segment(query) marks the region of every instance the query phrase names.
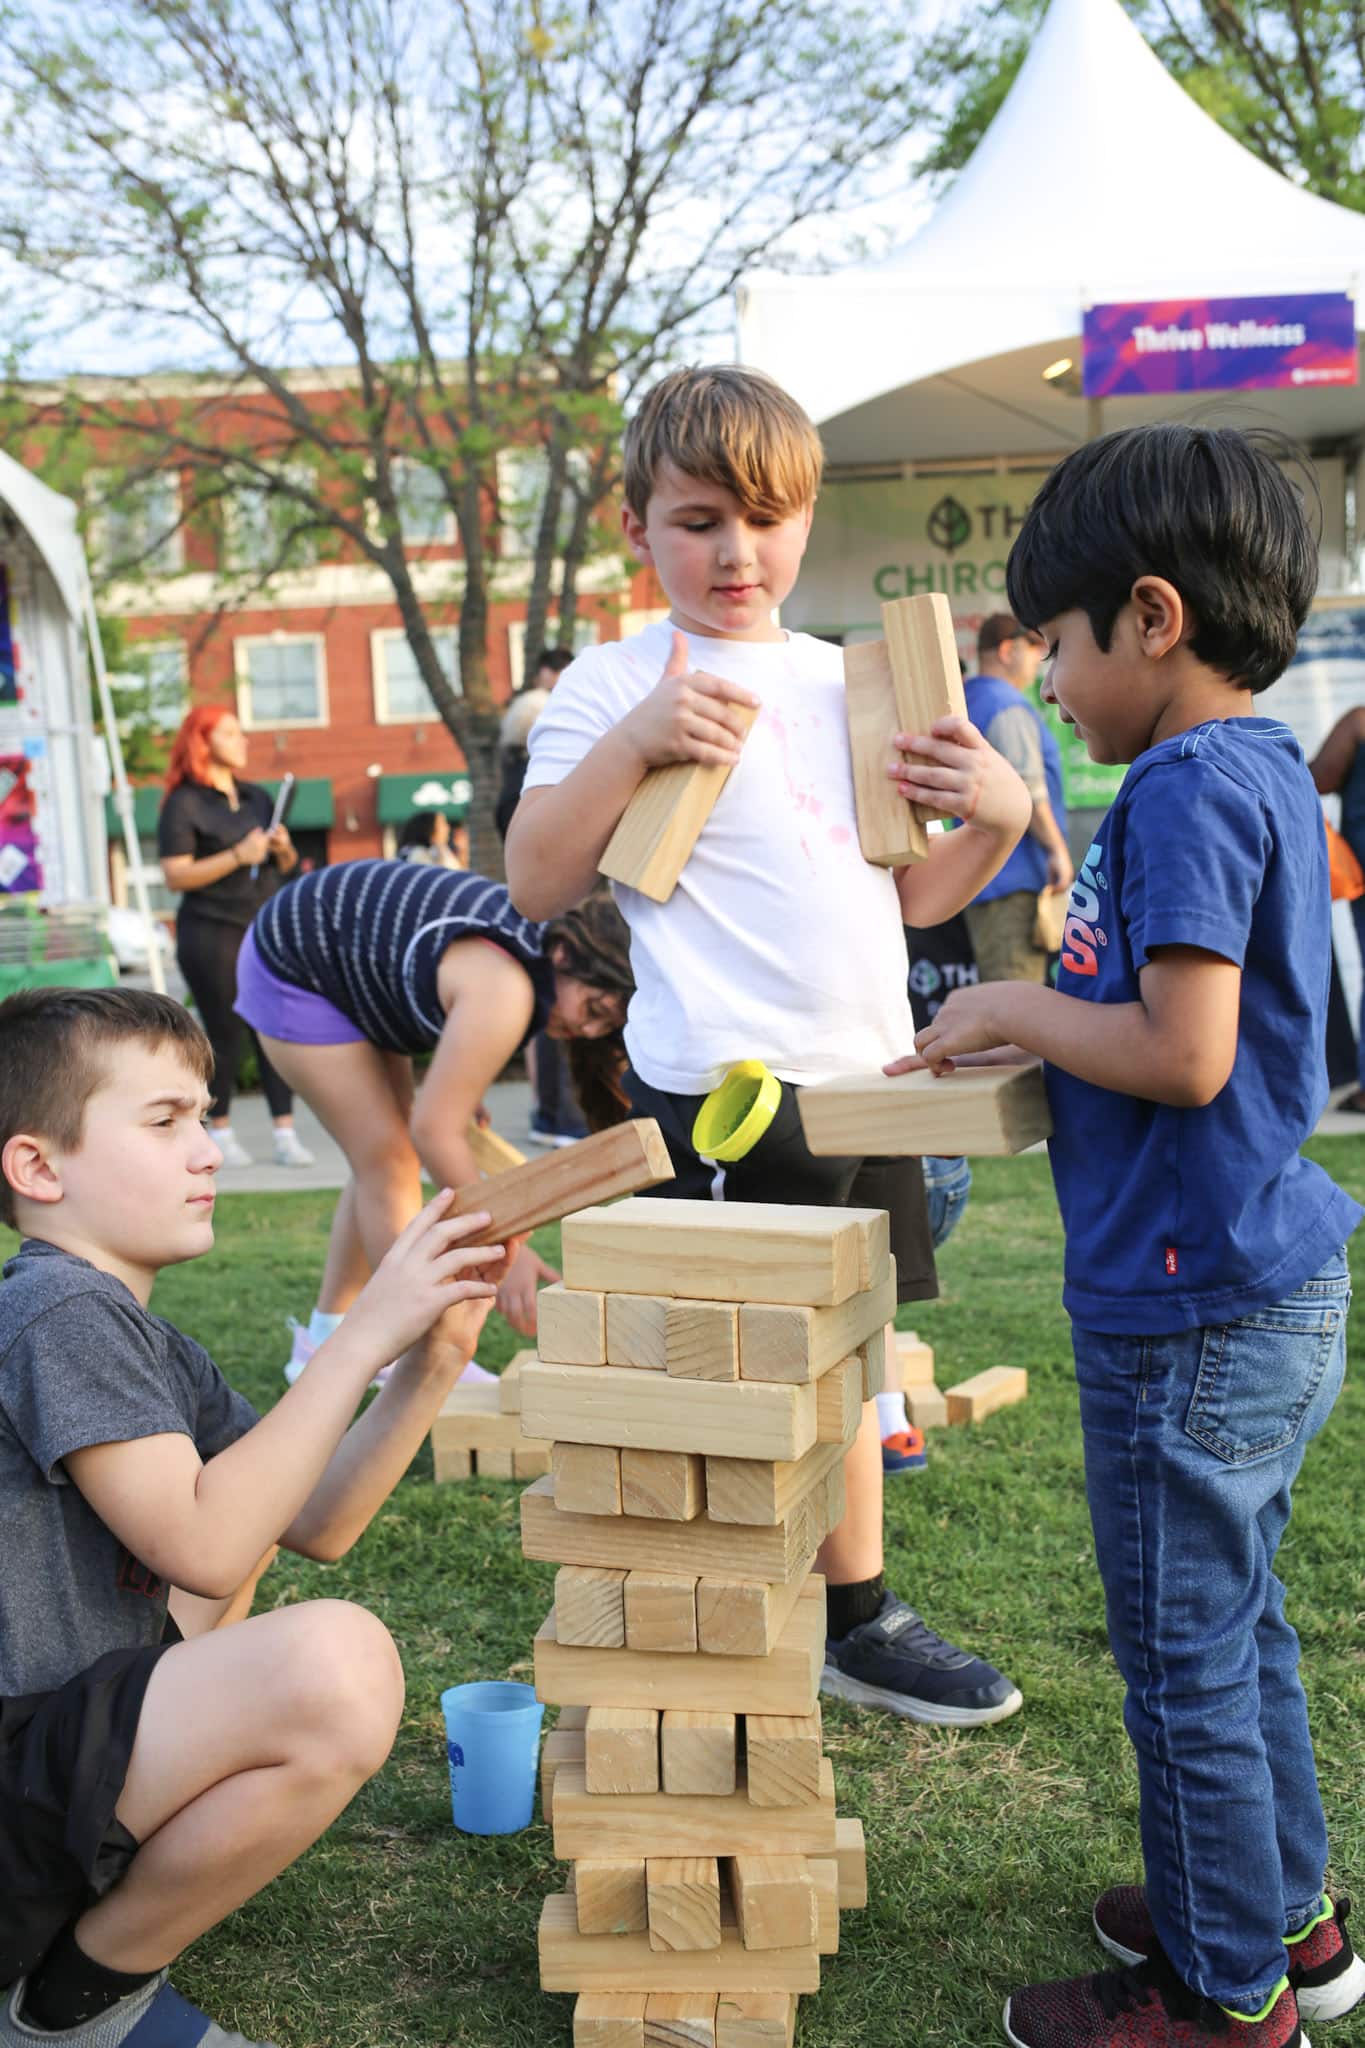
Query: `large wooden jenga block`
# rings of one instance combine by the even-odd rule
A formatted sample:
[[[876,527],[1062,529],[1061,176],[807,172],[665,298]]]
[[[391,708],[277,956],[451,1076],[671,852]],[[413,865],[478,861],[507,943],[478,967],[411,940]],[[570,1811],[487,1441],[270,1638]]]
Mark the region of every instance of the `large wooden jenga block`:
[[[714,1857],[671,1856],[646,1859],[649,1939],[652,1949],[677,1951],[719,1948],[720,1942],[720,1901],[718,1863]]]
[[[751,1715],[746,1718],[747,1792],[752,1805],[770,1808],[813,1805],[820,1800],[822,1781],[822,1725],[818,1710],[800,1717]]]
[[[757,1458],[791,1461],[801,1457],[817,1439],[817,1396],[814,1387],[680,1378],[638,1368],[603,1366],[593,1369],[539,1362],[528,1363],[521,1374],[522,1426],[527,1433],[544,1440],[699,1453],[732,1451]]]
[[[661,1990],[722,1995],[730,1991],[818,1991],[821,1959],[816,1948],[746,1951],[735,1927],[722,1925],[717,1949],[654,1951],[647,1935],[582,1936],[578,1933],[574,1900],[570,1893],[551,1894],[542,1907],[538,1936],[542,1988],[548,1991]]]
[[[555,1855],[569,1861],[586,1855],[624,1860],[657,1852],[662,1844],[686,1854],[721,1857],[750,1853],[838,1855],[833,1767],[827,1757],[819,1759],[818,1797],[805,1803],[759,1806],[750,1799],[744,1766],[737,1770],[734,1794],[589,1793],[582,1765],[561,1764],[554,1779],[553,1816]]]
[[[558,1506],[559,1480],[543,1477],[521,1495],[522,1548],[527,1558],[627,1570],[637,1568],[679,1573],[690,1564],[700,1576],[708,1574],[765,1583],[785,1582],[804,1577],[810,1556],[830,1528],[828,1482],[843,1480],[841,1463],[795,1500],[782,1518],[768,1524],[742,1525],[720,1521],[703,1512],[687,1519],[655,1516],[638,1493],[633,1494],[636,1513],[576,1513]],[[628,1458],[669,1460],[668,1453],[624,1453],[620,1470]],[[559,1451],[576,1453],[593,1447],[560,1446]],[[694,1483],[704,1490],[704,1477]]]
[[[487,1211],[491,1219],[485,1235],[491,1243],[567,1216],[571,1211],[661,1183],[674,1177],[672,1164],[660,1130],[654,1119],[635,1119],[594,1134],[549,1155],[455,1190],[451,1214]]]
[[[647,1993],[601,1993],[583,1992],[576,2000],[573,2021],[573,2048],[644,2048],[644,2018]]]
[[[434,1479],[438,1484],[479,1474],[484,1477],[538,1477],[549,1468],[550,1442],[526,1435],[519,1412],[508,1407],[501,1380],[452,1387],[433,1423],[430,1434]]]
[[[613,1446],[555,1443],[552,1450],[553,1499],[556,1506],[567,1515],[618,1516],[623,1512],[620,1451]]]
[[[661,1780],[664,1793],[675,1796],[732,1796],[736,1790],[737,1766],[737,1717],[731,1712],[689,1712],[670,1708],[661,1717]]]
[[[777,1204],[717,1204],[707,1200],[628,1200],[608,1206],[582,1209],[565,1219],[562,1235],[562,1261],[566,1284],[572,1287],[732,1302],[769,1301],[815,1306],[839,1304],[861,1289],[878,1285],[889,1271],[889,1221],[884,1211],[785,1207]]]
[[[753,1301],[741,1304],[739,1316],[740,1370],[744,1378],[802,1383],[817,1378],[861,1345],[894,1318],[896,1306],[895,1264],[891,1259],[887,1276],[876,1287],[857,1293],[835,1307],[821,1308]]]
[[[946,716],[967,717],[965,694],[949,602],[946,596],[938,592],[883,602],[882,621],[890,663],[899,732],[928,735],[935,721]],[[933,806],[913,806],[924,825],[939,815]]]
[[[624,1447],[621,1452],[621,1488],[623,1513],[628,1517],[689,1522],[702,1513],[705,1503],[705,1459],[700,1453]]]
[[[621,1934],[645,1931],[648,1925],[645,1859],[583,1858],[574,1865],[574,1895],[576,1903],[578,1931],[582,1934]]]
[[[651,1992],[646,1999],[644,2030],[644,2048],[716,2048],[716,2021],[718,1998],[717,1994]]]
[[[734,1857],[729,1864],[731,1893],[741,1940],[747,1949],[770,1949],[800,1947],[816,1944],[818,1934],[816,1892],[805,1858],[794,1856],[750,1855]]]
[[[980,1422],[1000,1408],[1023,1401],[1027,1396],[1028,1382],[1026,1369],[1018,1367],[994,1367],[945,1390],[948,1423],[953,1424]]]
[[[656,1710],[604,1705],[589,1708],[585,1732],[584,1777],[586,1791],[593,1794],[651,1794],[659,1790],[659,1717]]]
[[[626,1641],[625,1589],[628,1575],[623,1571],[565,1565],[556,1574],[555,1595],[556,1634],[561,1642],[603,1648],[624,1648]]]
[[[676,761],[650,770],[630,799],[599,860],[599,872],[661,903],[668,901],[732,770],[728,765]],[[741,718],[746,733],[758,714],[758,708],[735,704],[729,708]]]
[[[786,1993],[753,1993],[729,1992],[718,1997],[716,2048],[792,2048],[799,2000],[795,1995]],[[593,2043],[590,2048],[600,2048],[600,2044]]]
[[[928,855],[928,834],[916,808],[900,797],[889,770],[902,759],[893,745],[894,735],[900,730],[890,652],[884,640],[845,646],[843,656],[846,708],[860,849],[865,860],[884,867],[906,865]]]
[[[797,1105],[808,1147],[815,1156],[844,1156],[875,1146],[878,1156],[948,1155],[1002,1156],[1015,1154],[1049,1137],[1053,1128],[1040,1063],[960,1068],[939,1077],[925,1068],[894,1076],[877,1073],[853,1075],[797,1088]]]
[[[541,1289],[537,1299],[537,1357],[547,1362],[594,1365],[606,1363],[605,1314],[605,1297],[598,1292],[568,1289],[559,1283]]]

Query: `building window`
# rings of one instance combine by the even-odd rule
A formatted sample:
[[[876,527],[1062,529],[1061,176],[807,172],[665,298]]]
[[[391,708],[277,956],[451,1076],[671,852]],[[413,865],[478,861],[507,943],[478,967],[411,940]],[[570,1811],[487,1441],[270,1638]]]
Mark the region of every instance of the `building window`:
[[[518,620],[508,625],[510,675],[514,693],[531,682],[531,677],[526,671],[526,622]],[[572,637],[572,650],[576,654],[599,640],[598,622],[595,618],[579,616],[575,620]],[[555,648],[562,644],[558,623],[552,619],[546,621],[542,645],[546,648]]]
[[[403,632],[375,631],[371,638],[375,717],[378,724],[398,724],[438,720],[440,715],[421,677],[409,641]],[[457,695],[462,693],[458,654],[458,641],[455,629],[434,630],[431,635],[439,661]]]
[[[295,499],[261,484],[245,484],[235,487],[226,500],[224,525],[225,565],[233,570],[258,571],[309,566],[317,559],[317,539],[315,531],[294,532],[307,515],[304,507]],[[281,478],[309,489],[313,482],[312,472],[297,466],[280,469]]]
[[[322,638],[316,635],[276,636],[266,639],[242,638],[235,642],[234,657],[238,682],[239,716],[245,729],[278,726],[321,726],[328,722]]]
[[[186,651],[183,641],[176,640],[136,647],[135,651],[145,662],[148,712],[152,724],[164,732],[177,728],[188,708],[189,696]]]
[[[455,520],[446,495],[446,484],[441,474],[428,463],[409,457],[397,457],[392,464],[402,540],[409,545],[450,545],[456,538]]]
[[[531,445],[500,450],[497,457],[501,551],[505,559],[528,558],[534,554],[548,479],[549,457],[546,448]],[[573,482],[586,490],[591,476],[591,458],[588,449],[576,446],[567,452],[567,475],[561,499],[556,547],[561,553],[568,540],[575,508],[570,486]]]
[[[179,573],[184,563],[180,477],[175,471],[163,471],[131,482],[112,472],[96,472],[86,481],[91,510],[89,537],[97,572],[102,578],[163,576]]]

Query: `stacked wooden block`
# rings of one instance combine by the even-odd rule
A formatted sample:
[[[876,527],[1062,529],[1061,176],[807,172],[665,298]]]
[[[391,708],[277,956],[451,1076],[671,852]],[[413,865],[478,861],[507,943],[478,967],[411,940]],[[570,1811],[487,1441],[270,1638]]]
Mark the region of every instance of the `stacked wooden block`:
[[[631,1199],[565,1219],[562,1285],[540,1295],[540,1359],[522,1369],[523,1426],[553,1443],[553,1473],[521,1496],[524,1553],[559,1564],[554,1608],[535,1640],[538,1695],[564,1709],[545,1746],[542,1780],[557,1855],[573,1864],[570,1889],[546,1899],[539,1936],[543,1988],[576,1992],[574,2048],[790,2048],[798,1995],[818,1989],[821,1956],[837,1949],[839,1909],[866,1903],[861,1825],[836,1818],[832,1765],[823,1754],[818,1692],[825,1637],[824,1583],[811,1569],[821,1540],[843,1516],[843,1462],[868,1396],[881,1389],[896,1286],[884,1212]]]
[[[434,1479],[438,1483],[480,1477],[534,1479],[550,1470],[550,1444],[527,1437],[522,1429],[520,1377],[522,1366],[536,1355],[528,1350],[515,1356],[497,1381],[455,1386],[447,1397],[431,1428]]]

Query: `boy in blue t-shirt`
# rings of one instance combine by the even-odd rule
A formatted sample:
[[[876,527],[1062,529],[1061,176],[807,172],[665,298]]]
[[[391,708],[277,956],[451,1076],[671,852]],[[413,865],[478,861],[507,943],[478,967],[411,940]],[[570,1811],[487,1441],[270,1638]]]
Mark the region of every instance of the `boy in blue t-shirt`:
[[[1344,1244],[1363,1212],[1299,1151],[1327,1100],[1324,1048],[1330,962],[1327,860],[1320,806],[1299,747],[1286,726],[1254,715],[1254,697],[1287,666],[1316,584],[1316,548],[1296,494],[1267,451],[1238,431],[1164,424],[1106,436],[1069,456],[1044,484],[1013,547],[1007,580],[1012,611],[1047,635],[1053,666],[1043,692],[1100,762],[1133,764],[1084,861],[1071,897],[1057,987],[988,983],[954,992],[915,1044],[934,1069],[1007,1046],[1044,1057],[1055,1131],[1050,1154],[1067,1240],[1064,1301],[1072,1319],[1090,1506],[1113,1652],[1127,1685],[1126,1723],[1137,1754],[1146,1884],[1108,1891],[1094,1908],[1096,1933],[1127,1970],[1027,1988],[1007,2002],[1004,2031],[1016,2048],[1196,2048],[1213,2038],[1245,2048],[1307,2048],[1299,2016],[1336,2018],[1365,1996],[1365,1970],[1323,1885],[1328,1848],[1293,1634],[1274,1567],[1305,1445],[1325,1421],[1342,1382],[1350,1288]]]

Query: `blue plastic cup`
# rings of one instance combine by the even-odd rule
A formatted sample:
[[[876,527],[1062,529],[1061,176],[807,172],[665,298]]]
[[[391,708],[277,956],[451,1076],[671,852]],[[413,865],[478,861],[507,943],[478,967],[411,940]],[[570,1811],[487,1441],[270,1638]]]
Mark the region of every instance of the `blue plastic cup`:
[[[539,1735],[544,1709],[530,1686],[508,1680],[460,1684],[441,1693],[441,1705],[445,1721],[453,1822],[462,1831],[485,1835],[517,1832],[529,1824],[533,1808]]]

